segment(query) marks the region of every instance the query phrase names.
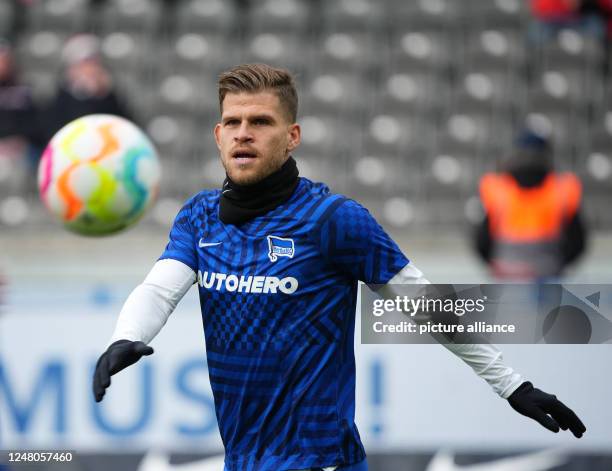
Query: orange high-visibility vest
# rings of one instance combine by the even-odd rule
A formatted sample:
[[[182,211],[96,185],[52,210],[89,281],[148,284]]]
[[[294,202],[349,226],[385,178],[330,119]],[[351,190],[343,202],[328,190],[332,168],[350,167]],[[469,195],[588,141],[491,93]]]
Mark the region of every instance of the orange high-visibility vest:
[[[510,174],[487,174],[481,179],[480,192],[482,202],[489,219],[489,230],[494,243],[491,263],[497,275],[523,278],[543,276],[557,276],[563,267],[560,252],[560,240],[566,225],[576,213],[580,205],[582,191],[580,182],[576,176],[570,173],[559,174],[550,173],[539,186],[529,188],[521,187]]]
[[[551,173],[544,180],[540,186],[529,188],[522,188],[510,174],[487,174],[481,179],[480,190],[481,198],[485,209],[489,217],[489,227],[493,238],[511,242],[538,242],[555,239],[559,237],[564,226],[575,214],[580,204],[581,198],[581,184],[576,176],[568,173],[562,174],[555,174]]]

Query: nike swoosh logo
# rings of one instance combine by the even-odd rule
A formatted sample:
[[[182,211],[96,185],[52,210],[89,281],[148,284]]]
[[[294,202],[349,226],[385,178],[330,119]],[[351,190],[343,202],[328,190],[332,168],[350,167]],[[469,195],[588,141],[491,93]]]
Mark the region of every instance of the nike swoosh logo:
[[[199,244],[198,244],[200,248],[210,247],[215,246],[222,244],[222,242],[203,242],[200,238]]]
[[[455,460],[453,454],[448,452],[439,452],[433,457],[426,470],[427,471],[547,471],[567,463],[567,458],[556,451],[548,451],[544,451],[518,456],[505,458],[483,463],[461,466],[455,464]]]

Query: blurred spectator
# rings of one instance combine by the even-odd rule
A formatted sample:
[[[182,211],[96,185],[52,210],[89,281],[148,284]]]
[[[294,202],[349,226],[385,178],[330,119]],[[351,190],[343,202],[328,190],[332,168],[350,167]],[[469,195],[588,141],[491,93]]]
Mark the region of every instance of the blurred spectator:
[[[32,100],[32,89],[19,81],[11,45],[6,41],[0,38],[0,161],[0,168],[5,170],[0,171],[0,178],[10,172],[13,183],[17,183],[19,179],[18,175],[23,169],[23,164],[26,160],[32,163],[37,160],[41,144],[39,138],[37,122],[37,113]]]
[[[103,63],[100,53],[100,43],[97,37],[87,34],[78,34],[67,41],[62,52],[62,60],[64,67],[63,76],[56,95],[46,109],[44,119],[46,140],[50,139],[54,134],[66,124],[79,117],[91,114],[113,114],[132,119],[124,101],[117,95],[110,72]]]
[[[612,38],[612,0],[582,0],[581,9],[582,14],[591,14],[599,16],[605,24],[606,36],[608,40]]]
[[[561,29],[573,29],[602,40],[606,35],[607,20],[600,6],[604,7],[608,0],[530,0],[531,10],[534,20],[530,29],[530,38],[537,42],[547,41],[555,36]]]
[[[581,196],[581,183],[574,174],[555,172],[552,165],[552,151],[549,141],[529,131],[525,131],[518,139],[515,151],[502,165],[502,172],[483,175],[480,185],[480,194],[485,213],[485,217],[477,232],[477,250],[484,260],[488,262],[494,277],[528,281],[549,279],[560,276],[567,265],[576,260],[585,248],[585,229],[580,216]]]

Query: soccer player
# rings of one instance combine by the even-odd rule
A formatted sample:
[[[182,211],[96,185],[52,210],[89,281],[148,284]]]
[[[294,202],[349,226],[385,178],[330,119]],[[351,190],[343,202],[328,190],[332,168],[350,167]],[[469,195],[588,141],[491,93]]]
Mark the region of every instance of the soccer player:
[[[166,249],[143,282],[130,295],[121,311],[110,345],[97,364],[92,385],[96,401],[101,401],[112,376],[154,350],[147,345],[158,333],[181,298],[194,283],[198,283],[210,377],[220,432],[225,448],[225,471],[337,470],[366,471],[366,456],[354,421],[355,391],[354,331],[358,281],[383,286],[381,292],[393,296],[393,284],[429,283],[364,207],[344,196],[332,194],[325,185],[300,178],[292,153],[300,143],[300,127],[296,122],[298,100],[292,76],[287,71],[261,65],[240,65],[219,76],[220,123],[215,126],[214,135],[227,176],[221,190],[203,191],[188,200],[176,217]],[[450,343],[444,345],[463,360],[518,412],[534,419],[553,432],[569,429],[579,438],[586,430],[576,415],[553,396],[540,391],[503,363],[501,353],[491,345],[459,345]]]

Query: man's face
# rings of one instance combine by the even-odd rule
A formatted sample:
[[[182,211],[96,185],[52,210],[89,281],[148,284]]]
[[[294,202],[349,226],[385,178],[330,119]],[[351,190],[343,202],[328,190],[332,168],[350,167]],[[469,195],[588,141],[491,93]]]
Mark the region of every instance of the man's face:
[[[300,126],[291,122],[286,115],[276,94],[270,91],[254,93],[228,93],[223,102],[223,110],[220,123],[215,126],[215,139],[220,152],[222,162],[227,174],[235,183],[244,185],[256,183],[280,168],[288,158],[289,153],[300,144]]]
[[[105,96],[109,93],[112,85],[111,78],[107,70],[99,60],[95,59],[87,59],[75,63],[69,66],[67,70],[67,77],[72,89],[80,93],[84,93],[88,96],[96,96],[100,97]]]

